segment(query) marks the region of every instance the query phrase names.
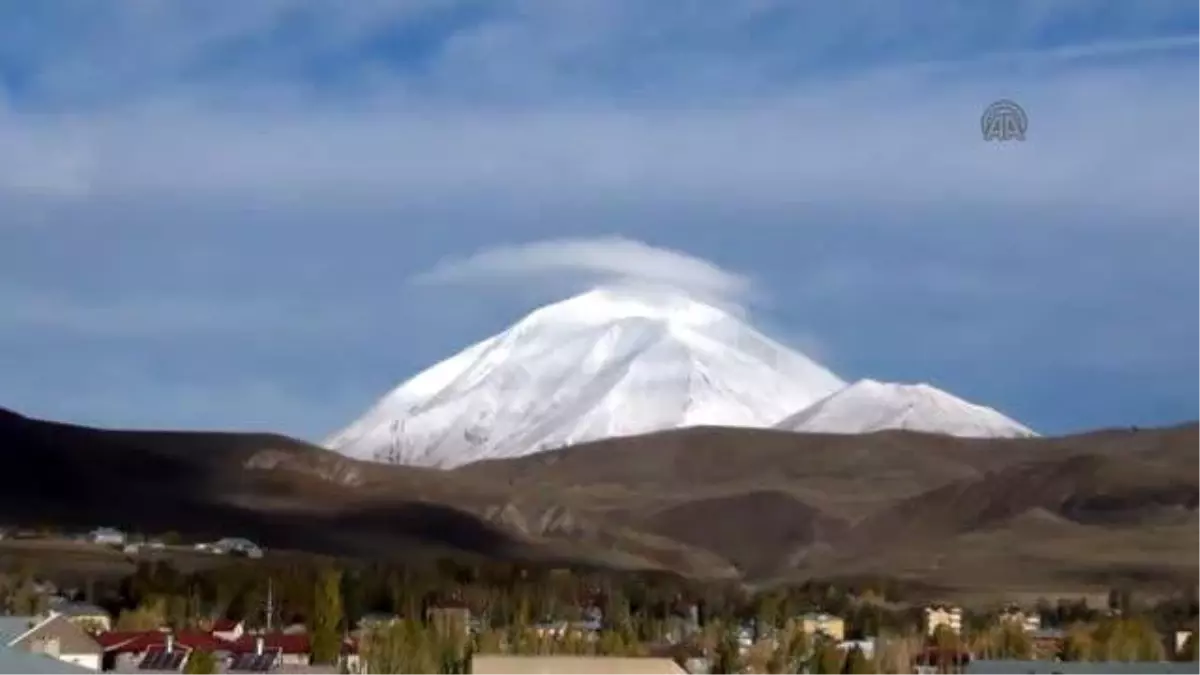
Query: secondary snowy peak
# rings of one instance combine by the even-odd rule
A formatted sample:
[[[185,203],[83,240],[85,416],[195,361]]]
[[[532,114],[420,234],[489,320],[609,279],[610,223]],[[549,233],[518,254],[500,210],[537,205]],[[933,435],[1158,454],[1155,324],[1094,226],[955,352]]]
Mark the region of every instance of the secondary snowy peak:
[[[865,379],[856,382],[801,410],[777,424],[777,428],[803,432],[856,434],[891,429],[900,429],[965,437],[1026,437],[1038,435],[1032,430],[991,408],[971,403],[927,384],[899,384]]]
[[[325,445],[354,458],[447,468],[485,459],[520,456],[586,441],[696,425],[768,427],[796,409],[802,408],[844,387],[846,383],[820,365],[760,334],[731,312],[679,293],[649,288],[601,288],[536,310],[507,329],[420,373],[386,395],[360,419],[327,440]]]

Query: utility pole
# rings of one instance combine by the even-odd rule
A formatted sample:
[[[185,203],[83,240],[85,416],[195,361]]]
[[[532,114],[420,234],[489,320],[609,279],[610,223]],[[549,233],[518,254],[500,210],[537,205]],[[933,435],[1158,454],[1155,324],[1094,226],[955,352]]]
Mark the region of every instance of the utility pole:
[[[265,607],[265,621],[267,633],[271,631],[273,622],[274,607],[273,586],[273,579],[269,577],[268,580],[268,586]]]

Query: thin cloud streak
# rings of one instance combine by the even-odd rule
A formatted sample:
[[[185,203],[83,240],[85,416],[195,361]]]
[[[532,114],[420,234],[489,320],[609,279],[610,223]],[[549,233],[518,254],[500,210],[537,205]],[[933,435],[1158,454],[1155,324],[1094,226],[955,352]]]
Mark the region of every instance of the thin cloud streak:
[[[285,336],[289,339],[305,338],[326,341],[344,336],[344,325],[367,327],[372,316],[370,312],[328,305],[308,306],[303,302],[285,302],[278,298],[185,297],[148,292],[144,289],[119,298],[82,298],[61,292],[29,286],[0,285],[0,305],[6,309],[0,315],[0,330],[11,333],[30,330],[49,335],[69,335],[100,339],[166,340],[227,335],[243,339],[252,336]]]
[[[413,101],[385,93],[332,111],[281,92],[250,108],[221,102],[214,96],[176,99],[61,119],[0,110],[0,148],[17,148],[0,168],[0,195],[57,195],[65,199],[241,198],[334,203],[454,200],[583,203],[608,200],[756,206],[808,204],[922,207],[1077,210],[1139,218],[1194,217],[1198,173],[1191,147],[1197,139],[1195,93],[1176,67],[1150,66],[1138,70],[1087,68],[1017,78],[985,70],[947,82],[940,77],[881,75],[801,89],[790,95],[733,100],[718,108],[580,104],[508,109]],[[1004,145],[984,143],[977,128],[982,108],[1002,95],[1016,99],[1031,115],[1028,142]]]
[[[1061,34],[1065,26],[1084,26],[1084,33],[1060,35],[1065,41],[1136,45],[1195,29],[1195,4],[1162,2],[1141,3],[1064,0],[987,4],[916,0],[902,6],[884,1],[803,3],[770,0],[751,3],[705,3],[701,13],[691,3],[579,0],[566,5],[542,0],[507,2],[394,2],[370,0],[342,3],[264,0],[251,4],[214,0],[197,7],[172,3],[127,3],[92,5],[46,0],[9,21],[0,7],[0,57],[21,63],[25,88],[36,97],[82,104],[133,98],[171,88],[213,84],[263,84],[309,77],[304,67],[315,59],[334,59],[347,64],[341,72],[320,71],[340,82],[374,77],[379,72],[403,72],[409,85],[426,92],[499,95],[510,92],[550,95],[590,90],[616,94],[610,84],[648,76],[668,99],[700,91],[721,92],[746,80],[773,79],[775,67],[786,64],[792,76],[818,75],[832,60],[850,60],[859,71],[912,61],[958,61],[980,52],[1014,52],[1036,45],[1053,45],[1048,36]],[[373,48],[390,35],[398,42],[415,37],[423,46],[413,63]]]
[[[1200,34],[1191,34],[1140,39],[1091,42],[1032,49],[998,51],[962,57],[955,59],[933,60],[891,64],[876,68],[867,69],[864,73],[881,76],[889,73],[915,75],[922,72],[943,71],[960,71],[967,69],[1009,64],[1018,64],[1028,66],[1045,66],[1060,62],[1068,62],[1116,56],[1131,56],[1160,53],[1196,48],[1200,43]]]

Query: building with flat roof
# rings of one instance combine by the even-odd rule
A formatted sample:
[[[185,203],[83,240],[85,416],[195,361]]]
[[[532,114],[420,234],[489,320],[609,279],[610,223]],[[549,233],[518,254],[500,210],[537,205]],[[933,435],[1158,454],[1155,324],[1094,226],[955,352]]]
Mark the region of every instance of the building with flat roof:
[[[1011,674],[1050,675],[1056,674],[1069,675],[1079,674],[1116,675],[1169,675],[1200,672],[1195,662],[1118,662],[1114,661],[1094,662],[1078,662],[1043,660],[974,660],[967,665],[964,672],[968,674],[990,675]]]
[[[480,675],[523,675],[546,674],[571,675],[613,674],[618,675],[686,675],[686,671],[670,658],[638,657],[556,656],[477,655],[472,656],[471,672]]]

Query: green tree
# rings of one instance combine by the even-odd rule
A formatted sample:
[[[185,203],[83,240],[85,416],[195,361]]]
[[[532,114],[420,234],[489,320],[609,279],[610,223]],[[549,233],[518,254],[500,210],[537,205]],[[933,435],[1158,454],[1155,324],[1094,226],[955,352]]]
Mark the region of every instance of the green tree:
[[[194,675],[204,675],[215,674],[219,672],[217,661],[214,655],[208,651],[194,651],[188,658],[183,672]]]
[[[766,636],[776,627],[783,605],[783,597],[777,592],[766,592],[761,594],[756,598],[754,636],[756,640]]]
[[[1011,620],[995,628],[989,637],[993,640],[990,651],[996,658],[1012,660],[1027,660],[1032,658],[1033,652],[1032,640],[1023,627]]]
[[[850,649],[845,658],[842,673],[849,675],[865,675],[876,672],[877,668],[865,655],[860,647],[856,645]]]
[[[809,655],[812,646],[810,636],[801,627],[793,625],[790,629],[790,634],[783,646],[783,652],[784,669],[779,672],[792,673],[799,673]]]
[[[844,661],[844,655],[831,640],[821,638],[817,643],[811,657],[809,668],[810,672],[820,674],[837,674],[842,672]]]
[[[1164,659],[1165,651],[1160,636],[1152,623],[1142,618],[1115,617],[1100,621],[1092,632],[1096,655],[1100,660],[1119,661],[1158,661]]]
[[[1090,630],[1085,626],[1076,623],[1068,629],[1064,638],[1061,657],[1065,661],[1072,661],[1077,662],[1093,660],[1093,655],[1095,651],[1095,644]]]
[[[325,664],[337,663],[341,653],[341,642],[339,627],[343,619],[341,591],[341,572],[334,567],[320,571],[315,585],[312,624],[312,663]]]
[[[714,662],[711,672],[715,674],[731,674],[741,672],[740,651],[737,637],[732,630],[725,629],[717,645]]]
[[[943,624],[936,626],[932,635],[932,642],[934,647],[942,651],[954,651],[960,649],[961,643],[960,637],[948,626]]]
[[[411,661],[409,657],[417,653],[416,646],[409,643],[409,631],[406,630],[405,622],[373,625],[363,637],[360,644],[360,654],[361,664],[367,673],[387,673],[420,672],[409,668]]]
[[[22,585],[16,589],[11,599],[11,606],[14,613],[22,615],[39,615],[45,612],[48,607],[48,600],[46,596],[39,592],[31,582]]]
[[[163,627],[166,623],[166,601],[163,597],[153,596],[143,601],[136,609],[121,611],[116,621],[115,628],[122,631],[140,631],[153,630]]]

